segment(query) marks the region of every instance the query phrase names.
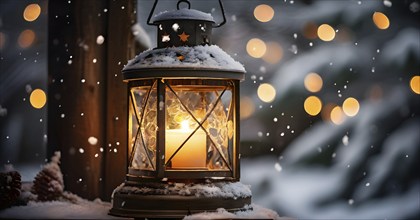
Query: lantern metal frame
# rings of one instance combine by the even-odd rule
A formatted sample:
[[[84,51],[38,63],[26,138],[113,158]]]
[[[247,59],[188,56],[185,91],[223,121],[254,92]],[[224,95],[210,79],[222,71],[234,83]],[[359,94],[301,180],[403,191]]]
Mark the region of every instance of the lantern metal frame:
[[[175,94],[170,82],[177,81],[181,81],[185,83],[178,83],[178,85],[192,86],[196,85],[203,86],[207,86],[210,88],[222,88],[223,92],[219,96],[213,105],[213,109],[206,113],[208,117],[219,102],[225,90],[230,86],[232,95],[230,110],[233,116],[233,129],[234,133],[232,150],[230,158],[222,157],[228,168],[228,171],[214,170],[169,170],[165,169],[167,164],[163,155],[165,155],[165,129],[158,129],[157,133],[156,156],[156,162],[155,171],[145,170],[130,168],[135,152],[134,147],[130,151],[130,156],[127,161],[128,172],[126,182],[130,184],[140,184],[145,181],[161,180],[162,178],[177,179],[178,181],[184,179],[196,179],[217,178],[227,180],[238,181],[240,177],[240,165],[238,156],[239,152],[239,83],[240,79],[222,78],[212,78],[212,71],[204,75],[202,70],[188,71],[193,74],[201,75],[203,77],[189,77],[188,79],[176,77],[154,78],[143,78],[132,81],[128,81],[128,94],[132,94],[130,89],[145,85],[150,86],[150,91],[153,87],[153,84],[157,83],[157,94],[158,100],[156,101],[157,115],[157,128],[166,128],[166,117],[165,108],[160,108],[160,103],[165,103],[167,89]],[[195,130],[202,128],[211,142],[215,145],[209,134],[203,126],[203,124],[207,119],[207,117],[200,121],[189,111],[178,97],[179,101],[199,125]],[[163,73],[180,74],[185,75],[184,70],[179,70],[167,69],[165,72],[162,68],[158,73]],[[134,73],[141,75],[142,73],[151,74],[146,70],[141,70]],[[132,127],[129,127],[129,140],[132,139]],[[132,105],[135,103],[131,95],[128,103]],[[129,76],[130,72],[124,72]],[[226,72],[218,71],[221,74]],[[178,150],[184,147],[180,146]],[[231,163],[226,161],[230,159]],[[230,75],[228,73],[225,77]],[[175,153],[169,160],[175,155]]]
[[[128,143],[127,173],[125,183],[115,189],[113,195],[113,206],[109,214],[117,216],[141,218],[181,218],[186,215],[194,213],[213,211],[221,207],[231,212],[249,209],[251,202],[251,193],[248,187],[240,183],[239,125],[240,121],[239,112],[239,95],[240,91],[239,84],[244,78],[245,69],[222,50],[216,46],[211,46],[211,31],[213,27],[219,27],[226,23],[226,19],[222,2],[218,0],[223,16],[223,20],[220,24],[216,24],[211,16],[202,12],[192,9],[188,0],[179,0],[177,4],[178,11],[162,13],[156,16],[154,21],[150,22],[158,1],[155,1],[147,21],[149,25],[158,26],[158,46],[150,51],[145,51],[127,64],[122,71],[124,80],[128,85],[127,89],[128,117]],[[174,97],[193,121],[195,127],[176,149],[169,158],[165,158],[167,127],[167,97],[168,93]],[[200,133],[205,133],[205,149],[206,155],[210,148],[214,148],[214,154],[221,157],[223,164],[220,168],[213,168],[213,160],[209,161],[209,155],[205,156],[206,167],[200,168],[170,167],[170,162],[200,128]],[[229,197],[218,196],[202,197],[193,195],[185,196],[176,193],[162,194],[172,184],[176,183],[187,184],[201,184],[222,189],[223,184],[235,184],[243,189],[239,196],[234,195]],[[219,136],[225,141],[223,145],[224,149],[218,149],[219,144],[215,143],[210,134],[210,125],[204,125],[215,109],[221,107],[223,115],[227,135],[229,124],[232,129],[232,136]],[[205,117],[196,117],[178,95],[176,91],[189,92],[201,92],[205,95],[212,94],[210,103],[203,109]],[[194,60],[189,60],[188,50],[193,50],[197,46],[204,50],[212,50],[212,52],[206,51],[209,59],[216,61],[216,54],[226,56],[223,64],[202,65]],[[153,117],[155,130],[147,130],[153,133],[154,144],[145,143],[142,131],[143,121],[146,109],[157,113]],[[170,30],[175,23],[183,28],[183,34],[188,31],[191,41],[183,41],[180,35],[180,41],[164,41],[165,28]],[[169,58],[175,53],[177,64],[170,66],[163,66],[145,61],[154,55]],[[143,147],[147,162],[147,167],[133,166],[133,162],[136,158],[136,147]],[[140,98],[141,111],[133,91],[145,93],[144,101]],[[222,99],[225,93],[229,95],[229,109],[225,110]],[[180,9],[180,3],[187,3],[189,9]],[[149,106],[149,98],[153,92],[152,102],[154,106]],[[181,47],[186,50],[186,54],[178,54]],[[150,146],[154,151],[153,159],[149,154]],[[132,192],[131,188],[138,189],[141,193]],[[177,33],[172,33],[171,38],[176,38]],[[150,190],[142,191],[145,187]],[[133,130],[137,124],[137,131]],[[220,151],[225,149],[226,154]]]

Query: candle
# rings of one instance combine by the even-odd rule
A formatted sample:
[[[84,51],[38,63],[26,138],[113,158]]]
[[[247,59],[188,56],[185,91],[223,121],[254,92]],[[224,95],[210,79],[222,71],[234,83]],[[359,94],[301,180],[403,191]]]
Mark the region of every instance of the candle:
[[[198,129],[183,146],[171,160],[172,167],[170,168],[177,169],[206,169],[206,133],[202,129]],[[165,151],[165,162],[167,162],[172,155],[181,145],[188,137],[194,130],[189,129],[188,121],[183,121],[181,124],[181,129],[172,129],[166,130]]]

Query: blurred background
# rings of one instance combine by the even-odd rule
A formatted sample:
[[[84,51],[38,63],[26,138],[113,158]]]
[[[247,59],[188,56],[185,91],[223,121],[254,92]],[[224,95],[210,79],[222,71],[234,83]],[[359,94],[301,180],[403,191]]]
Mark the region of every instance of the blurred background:
[[[420,2],[416,0],[350,0],[346,1],[278,0],[266,1],[224,0],[227,24],[213,31],[213,41],[246,67],[246,81],[241,84],[241,181],[252,186],[253,202],[277,211],[279,215],[301,218],[416,219],[420,217],[420,179],[416,169],[419,165],[420,143]],[[12,164],[23,173],[23,179],[30,182],[46,158],[47,83],[47,1],[24,1],[0,0],[0,163]],[[150,38],[152,45],[156,45],[156,27],[145,24],[153,3],[151,0],[138,0],[138,23],[146,32],[137,37],[143,40]],[[191,0],[192,8],[213,14],[216,21],[222,20],[218,1]],[[155,12],[175,9],[177,0],[160,0]]]

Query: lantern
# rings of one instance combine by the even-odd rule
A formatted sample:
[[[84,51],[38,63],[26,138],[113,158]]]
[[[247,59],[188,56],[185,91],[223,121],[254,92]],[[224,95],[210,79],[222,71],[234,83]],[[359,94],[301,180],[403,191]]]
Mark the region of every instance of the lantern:
[[[128,170],[125,182],[113,191],[113,206],[109,214],[120,216],[159,218],[178,218],[195,212],[214,211],[218,208],[224,208],[229,211],[245,210],[251,202],[251,190],[239,182],[239,82],[244,79],[245,68],[217,46],[211,44],[211,32],[213,27],[220,27],[226,21],[221,0],[219,2],[223,16],[223,22],[217,26],[211,15],[190,8],[190,3],[185,0],[180,0],[177,5],[177,10],[161,13],[154,17],[154,22],[150,22],[158,0],[156,0],[148,19],[148,24],[158,26],[157,48],[142,52],[127,64],[122,71],[125,80],[128,84],[128,101],[129,105],[128,120]],[[188,8],[179,8],[183,2],[188,4]]]

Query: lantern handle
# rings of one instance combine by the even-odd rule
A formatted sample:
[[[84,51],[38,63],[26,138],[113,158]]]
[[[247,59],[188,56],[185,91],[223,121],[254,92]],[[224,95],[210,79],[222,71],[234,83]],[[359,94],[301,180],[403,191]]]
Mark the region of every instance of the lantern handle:
[[[148,17],[147,24],[153,26],[157,26],[149,21],[151,20],[151,19],[155,9],[158,2],[158,0],[155,0],[155,1]]]
[[[218,0],[221,10],[223,18],[223,21],[221,23],[214,26],[216,28],[223,26],[226,22],[226,18],[224,8],[222,2],[222,0]],[[156,6],[158,2],[158,0],[155,0],[155,1],[148,17],[147,22],[148,25],[154,26],[156,25],[150,22],[150,21],[152,17],[155,10]],[[179,0],[177,4],[177,8],[179,11],[179,7],[180,3],[184,2],[188,4],[188,9],[192,8],[191,7],[191,5],[189,1],[187,0]]]
[[[219,4],[221,9],[221,12],[223,17],[223,21],[219,24],[215,25],[214,28],[217,28],[223,26],[226,22],[226,20],[224,8],[222,2],[222,0],[219,0]]]

